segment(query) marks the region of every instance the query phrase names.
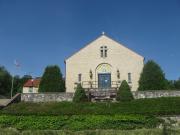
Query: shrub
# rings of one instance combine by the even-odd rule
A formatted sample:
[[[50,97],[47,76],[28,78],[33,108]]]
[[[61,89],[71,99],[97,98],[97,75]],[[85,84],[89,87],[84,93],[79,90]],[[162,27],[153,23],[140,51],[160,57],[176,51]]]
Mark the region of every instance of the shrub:
[[[64,92],[65,90],[64,81],[62,77],[62,74],[59,67],[55,65],[51,66],[47,66],[43,75],[41,79],[40,85],[39,87],[39,91],[42,92]]]
[[[160,66],[156,63],[154,61],[150,60],[151,61],[148,61],[145,65],[141,74],[139,82],[139,86],[138,90],[162,90],[167,89],[168,85],[167,87],[168,83],[166,79],[165,80],[165,75],[162,70]]]
[[[85,91],[82,87],[81,84],[78,84],[74,95],[73,100],[75,102],[82,102],[87,101],[87,97]]]
[[[119,101],[129,101],[133,100],[133,96],[131,92],[130,88],[127,82],[124,80],[123,82],[122,80],[121,86],[120,86],[118,91],[117,94],[116,100]]]

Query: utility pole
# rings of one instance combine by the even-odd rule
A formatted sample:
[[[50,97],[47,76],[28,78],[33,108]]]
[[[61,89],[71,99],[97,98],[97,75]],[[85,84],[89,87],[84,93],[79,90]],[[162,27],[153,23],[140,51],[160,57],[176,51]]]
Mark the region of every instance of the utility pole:
[[[14,82],[14,75],[12,76],[11,89],[11,100],[13,96],[13,94]]]
[[[12,75],[11,89],[11,100],[13,96],[14,83],[14,80],[15,74]],[[18,69],[20,66],[19,62],[16,60],[14,62],[15,67]]]

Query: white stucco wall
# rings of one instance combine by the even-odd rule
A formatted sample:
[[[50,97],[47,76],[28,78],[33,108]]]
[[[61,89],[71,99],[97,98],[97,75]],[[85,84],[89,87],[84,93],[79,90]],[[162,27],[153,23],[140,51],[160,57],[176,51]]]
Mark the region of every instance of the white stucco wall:
[[[98,81],[98,75],[96,69],[99,64],[103,63],[107,63],[110,65],[111,69],[110,68],[111,76],[111,81],[118,81],[117,74],[117,70],[119,70],[120,74],[120,81],[124,80],[128,80],[128,73],[131,73],[132,79],[132,84],[129,85],[132,86],[132,91],[136,91],[138,87],[138,82],[140,75],[141,72],[144,65],[144,57],[143,57],[127,48],[115,41],[108,37],[104,35],[103,35],[98,38],[67,59],[66,60],[66,91],[69,92],[74,92],[75,82],[78,82],[78,74],[82,74],[82,81],[90,81],[89,72],[92,69],[93,77],[92,81]],[[107,46],[108,49],[106,58],[102,58],[100,55],[100,47],[103,46]]]
[[[23,93],[38,93],[38,88],[34,87],[33,86],[32,92],[29,92],[29,87],[23,87]]]

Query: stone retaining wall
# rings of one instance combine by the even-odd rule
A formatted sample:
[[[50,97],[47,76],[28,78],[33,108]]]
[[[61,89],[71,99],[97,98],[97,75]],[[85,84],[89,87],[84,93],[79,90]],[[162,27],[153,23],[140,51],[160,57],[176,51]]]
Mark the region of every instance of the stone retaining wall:
[[[151,98],[166,97],[180,97],[180,90],[175,90],[177,91],[173,90],[153,90],[149,91],[136,91],[132,92],[135,99],[147,98]]]
[[[21,96],[21,101],[28,102],[51,102],[51,101],[55,102],[68,101],[72,101],[74,93],[67,93],[64,92],[60,93],[22,93]],[[151,91],[136,91],[132,92],[135,99],[147,98],[151,98],[168,97],[180,97],[180,90],[172,91],[174,90],[153,90]]]
[[[68,101],[72,101],[74,93],[67,93],[61,92],[63,93],[22,93],[21,96],[21,101],[28,102],[55,102]]]

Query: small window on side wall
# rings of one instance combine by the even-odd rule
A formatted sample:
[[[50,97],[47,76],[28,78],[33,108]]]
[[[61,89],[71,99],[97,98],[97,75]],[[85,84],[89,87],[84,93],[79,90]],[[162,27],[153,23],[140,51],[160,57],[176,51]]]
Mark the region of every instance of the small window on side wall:
[[[78,74],[78,82],[81,82],[82,77],[81,79],[82,75],[83,74]]]
[[[128,83],[132,83],[132,78],[131,73],[128,73]]]

